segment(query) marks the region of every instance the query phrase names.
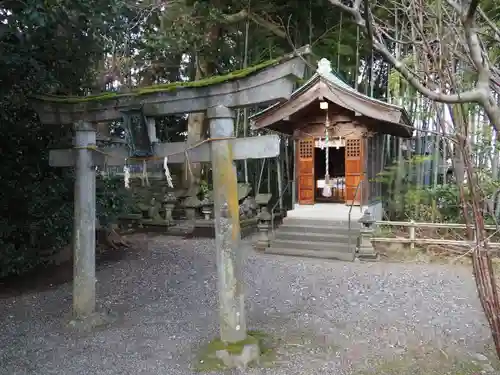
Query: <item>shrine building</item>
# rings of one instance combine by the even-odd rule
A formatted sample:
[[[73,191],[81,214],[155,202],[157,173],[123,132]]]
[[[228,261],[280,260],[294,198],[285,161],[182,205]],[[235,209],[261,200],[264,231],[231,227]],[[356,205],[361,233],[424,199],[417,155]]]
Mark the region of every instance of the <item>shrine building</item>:
[[[350,206],[366,206],[377,219],[381,220],[382,210],[381,197],[383,193],[381,183],[374,178],[385,168],[384,154],[388,148],[397,155],[400,138],[412,138],[413,126],[405,109],[370,97],[359,92],[344,82],[332,72],[331,65],[327,59],[321,59],[318,63],[318,68],[314,76],[292,94],[288,100],[273,105],[251,117],[253,129],[269,129],[290,136],[294,144],[294,208],[322,203],[340,203]]]

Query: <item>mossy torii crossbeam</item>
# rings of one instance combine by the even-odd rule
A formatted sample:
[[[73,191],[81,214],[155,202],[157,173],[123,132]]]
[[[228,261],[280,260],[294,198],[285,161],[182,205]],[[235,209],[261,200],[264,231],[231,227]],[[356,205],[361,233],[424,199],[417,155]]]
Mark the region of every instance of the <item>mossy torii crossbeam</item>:
[[[33,105],[39,116],[42,123],[49,125],[64,124],[71,125],[79,121],[83,121],[91,123],[116,121],[123,119],[123,112],[133,108],[142,108],[143,114],[147,117],[161,117],[169,115],[203,112],[219,104],[231,109],[250,106],[272,104],[278,101],[284,101],[288,99],[292,92],[297,79],[301,79],[304,73],[305,63],[301,57],[293,57],[276,65],[272,65],[247,76],[225,82],[199,87],[182,86],[176,89],[169,88],[165,91],[154,91],[133,95],[118,95],[108,99],[105,95],[91,100],[86,97],[76,98],[53,97],[49,96],[34,98]]]
[[[96,130],[93,124],[121,119],[124,111],[137,107],[138,101],[147,117],[155,117],[178,113],[200,112],[206,111],[210,126],[210,137],[219,140],[211,142],[208,157],[212,165],[213,177],[214,218],[218,284],[221,341],[231,343],[240,342],[246,338],[246,326],[243,285],[241,270],[240,228],[236,170],[233,160],[235,156],[234,147],[247,148],[243,155],[247,158],[261,158],[267,155],[257,147],[238,147],[237,143],[242,142],[247,146],[261,137],[257,137],[251,141],[234,139],[234,108],[286,100],[292,93],[295,82],[303,76],[306,63],[300,58],[293,58],[247,77],[203,88],[183,88],[171,93],[158,93],[135,97],[131,96],[101,103],[49,103],[38,100],[36,105],[41,121],[47,124],[75,124],[75,146],[66,164],[76,166],[75,192],[74,257],[73,312],[77,321],[94,321],[96,303],[95,250],[96,199],[95,194],[96,160],[91,156],[97,152],[91,149],[96,143]],[[270,142],[268,151],[273,153],[277,150],[276,143]],[[208,152],[202,151],[199,160],[205,160]],[[155,146],[155,154],[161,150]]]

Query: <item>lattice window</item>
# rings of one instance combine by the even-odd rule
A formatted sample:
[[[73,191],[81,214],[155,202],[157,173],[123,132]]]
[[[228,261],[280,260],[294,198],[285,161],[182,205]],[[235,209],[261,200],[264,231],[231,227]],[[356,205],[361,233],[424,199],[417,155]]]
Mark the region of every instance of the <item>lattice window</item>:
[[[361,139],[350,139],[346,141],[346,149],[347,157],[360,157],[361,141]]]
[[[313,156],[314,148],[314,144],[313,140],[302,140],[300,141],[299,142],[299,157],[302,158],[312,158]]]

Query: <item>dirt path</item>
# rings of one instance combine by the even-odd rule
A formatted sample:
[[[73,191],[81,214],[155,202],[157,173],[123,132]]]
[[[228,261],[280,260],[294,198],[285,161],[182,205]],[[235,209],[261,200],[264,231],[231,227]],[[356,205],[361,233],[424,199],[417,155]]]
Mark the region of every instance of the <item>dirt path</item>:
[[[439,374],[470,375],[491,369],[487,357],[491,357],[489,331],[477,300],[474,282],[467,268],[435,265],[395,264],[363,264],[269,256],[254,253],[247,241],[241,249],[246,255],[247,308],[249,328],[265,332],[276,347],[266,366],[273,364],[275,368],[248,369],[247,374],[304,375],[315,374],[365,374],[368,369],[377,374]],[[98,272],[99,304],[118,313],[120,318],[109,327],[89,334],[79,334],[65,330],[64,326],[71,302],[71,284],[66,284],[39,292],[1,299],[0,316],[3,323],[0,329],[0,374],[121,374],[153,374],[184,375],[191,374],[198,348],[217,334],[217,311],[214,242],[210,240],[189,240],[160,236],[153,237],[135,236],[136,244],[140,244],[140,251],[136,255],[109,265]]]

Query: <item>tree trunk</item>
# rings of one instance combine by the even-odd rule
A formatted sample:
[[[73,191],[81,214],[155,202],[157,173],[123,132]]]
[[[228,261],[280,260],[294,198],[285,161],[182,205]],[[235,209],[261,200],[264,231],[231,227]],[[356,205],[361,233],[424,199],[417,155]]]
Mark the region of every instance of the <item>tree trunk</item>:
[[[190,113],[188,118],[187,129],[187,141],[188,145],[194,145],[203,139],[207,130],[205,118],[206,117],[204,112],[198,113]],[[184,187],[194,194],[197,195],[201,180],[202,167],[201,163],[191,163],[187,160],[184,166]],[[209,65],[206,60],[200,57],[196,69],[195,81],[203,78],[204,74],[202,70],[207,71]]]
[[[474,217],[475,229],[475,246],[472,252],[473,271],[478,291],[478,296],[491,329],[493,339],[497,354],[500,358],[500,316],[498,313],[500,310],[500,303],[496,283],[491,254],[485,229],[483,213],[481,209],[482,203],[485,199],[478,184],[477,175],[473,168],[472,154],[470,148],[470,144],[466,144],[462,149],[463,158],[465,162],[467,176],[471,193],[471,203]]]
[[[205,113],[201,112],[202,113],[192,113],[188,115],[187,134],[187,141],[188,145],[194,145],[202,140],[207,134],[208,128]],[[202,173],[202,165],[199,163],[191,163],[187,160],[184,166],[184,187],[188,189],[191,194],[198,194]],[[195,80],[199,80],[207,77],[215,73],[215,66],[210,58],[210,54],[199,53],[197,57],[196,62],[196,69]],[[206,37],[210,47],[215,43],[216,43],[221,33],[221,29],[218,25],[211,28],[207,34]]]
[[[96,229],[96,243],[101,245],[106,248],[116,250],[120,248],[128,248],[130,245],[114,228],[110,227],[100,228]]]

